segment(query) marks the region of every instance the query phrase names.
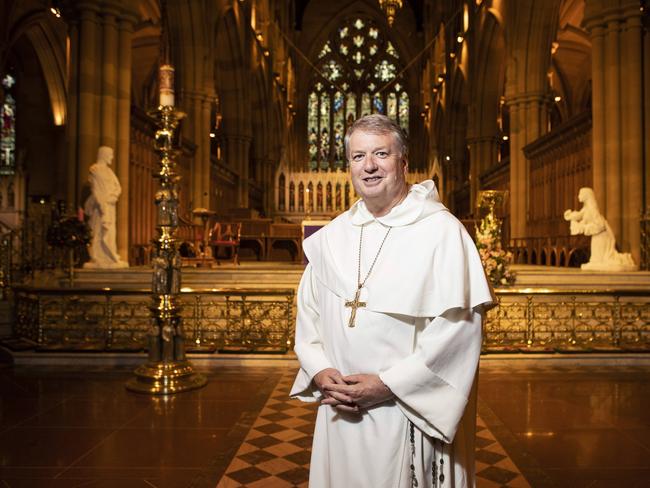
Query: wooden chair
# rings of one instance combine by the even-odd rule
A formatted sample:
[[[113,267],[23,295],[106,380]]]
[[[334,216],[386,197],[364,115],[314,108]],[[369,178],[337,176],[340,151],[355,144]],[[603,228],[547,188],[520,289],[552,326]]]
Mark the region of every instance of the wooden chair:
[[[224,223],[216,222],[210,233],[210,244],[213,250],[213,257],[219,265],[219,249],[222,248],[230,249],[230,257],[232,260],[233,264],[239,264],[239,251],[241,236],[241,223]]]

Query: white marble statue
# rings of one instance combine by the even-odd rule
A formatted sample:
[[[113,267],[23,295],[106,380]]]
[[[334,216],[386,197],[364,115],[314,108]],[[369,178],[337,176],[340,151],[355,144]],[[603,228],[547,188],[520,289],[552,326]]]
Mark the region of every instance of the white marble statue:
[[[90,167],[88,180],[91,188],[91,194],[85,202],[84,211],[89,217],[89,224],[92,231],[92,239],[89,251],[91,260],[84,265],[85,268],[121,268],[128,267],[128,263],[122,260],[118,253],[116,243],[116,204],[121,192],[121,186],[117,177],[111,168],[111,164],[113,160],[113,149],[102,145],[98,150],[97,162]]]
[[[589,262],[581,265],[583,270],[608,271],[632,271],[637,269],[630,253],[620,253],[616,250],[614,233],[604,217],[599,211],[594,192],[591,188],[584,187],[579,190],[578,199],[584,206],[579,210],[568,209],[564,213],[565,220],[570,221],[570,231],[571,235],[583,234],[591,237],[591,253]]]

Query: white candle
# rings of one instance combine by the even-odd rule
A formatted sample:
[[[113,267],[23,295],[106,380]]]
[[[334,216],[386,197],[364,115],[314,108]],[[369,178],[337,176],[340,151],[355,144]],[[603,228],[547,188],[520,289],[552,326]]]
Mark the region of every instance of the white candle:
[[[174,68],[170,65],[161,65],[159,72],[160,100],[160,106],[174,106]]]

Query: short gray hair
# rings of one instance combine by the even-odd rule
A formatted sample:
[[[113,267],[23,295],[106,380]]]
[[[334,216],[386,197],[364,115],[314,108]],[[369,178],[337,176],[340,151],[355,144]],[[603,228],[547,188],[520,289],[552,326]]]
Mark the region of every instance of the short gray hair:
[[[352,135],[355,131],[359,130],[363,132],[374,134],[393,134],[397,142],[400,149],[400,156],[404,158],[408,158],[408,143],[407,136],[398,124],[387,116],[380,114],[373,114],[363,116],[355,121],[347,130],[344,139],[345,155],[349,160],[349,142]]]

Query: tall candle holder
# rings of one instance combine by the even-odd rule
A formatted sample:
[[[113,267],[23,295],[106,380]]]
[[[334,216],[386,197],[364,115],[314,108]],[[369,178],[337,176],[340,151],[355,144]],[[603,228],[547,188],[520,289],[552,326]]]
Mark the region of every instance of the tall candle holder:
[[[160,156],[160,168],[156,177],[159,182],[159,188],[155,195],[155,203],[157,207],[157,237],[154,242],[151,311],[154,319],[148,340],[149,350],[147,363],[136,369],[134,378],[127,382],[126,388],[134,392],[165,395],[200,388],[208,382],[205,376],[194,372],[192,367],[185,354],[184,339],[180,310],[179,296],[181,285],[181,260],[175,235],[178,227],[178,184],[180,177],[176,171],[176,161],[179,151],[173,148],[174,133],[180,120],[186,115],[171,105],[160,105],[158,109],[150,113],[157,121],[159,127],[155,135],[155,148]]]

